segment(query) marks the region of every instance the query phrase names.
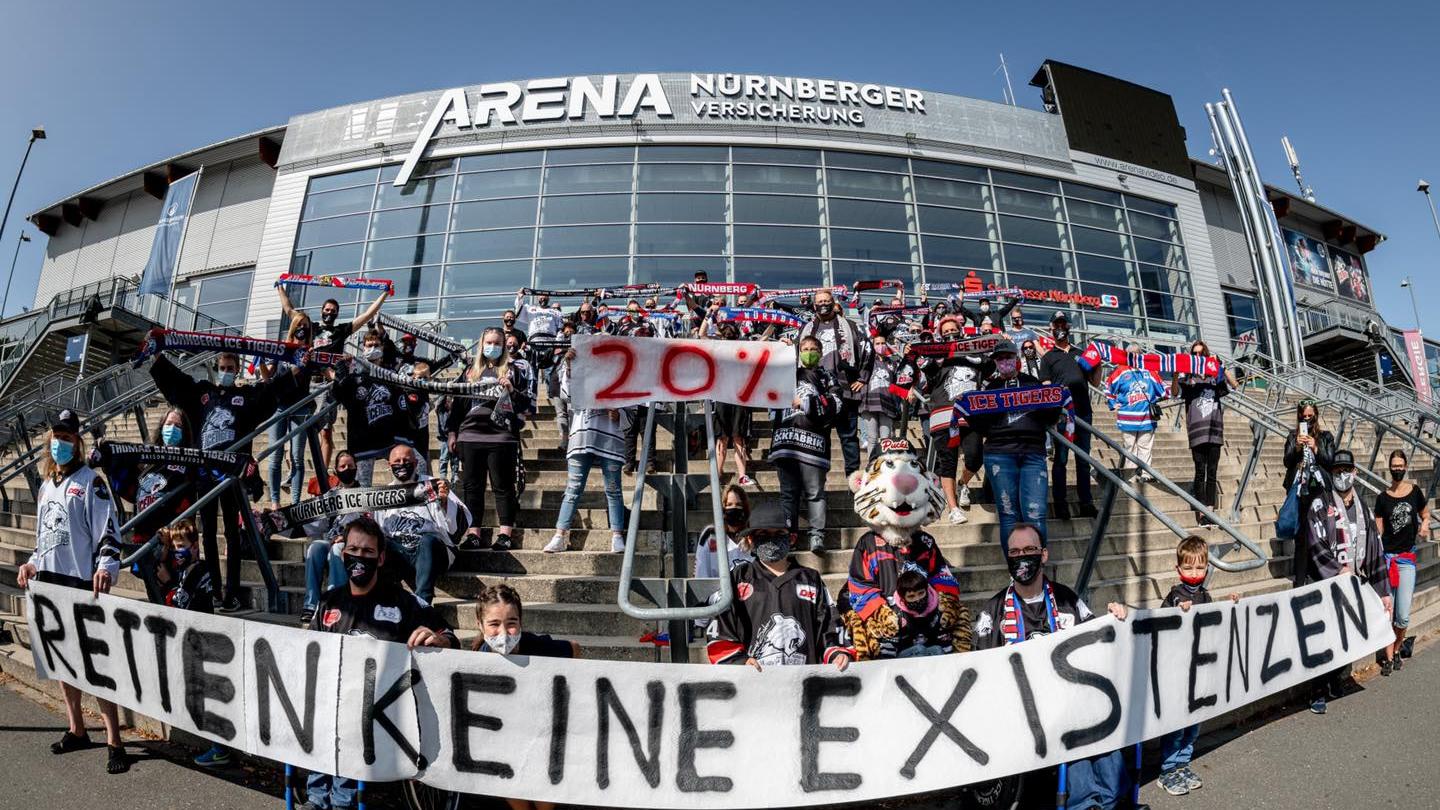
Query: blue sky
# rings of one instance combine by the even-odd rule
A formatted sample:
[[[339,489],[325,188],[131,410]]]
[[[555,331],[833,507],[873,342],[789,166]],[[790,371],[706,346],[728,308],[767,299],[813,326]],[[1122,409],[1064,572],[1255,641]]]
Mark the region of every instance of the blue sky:
[[[1203,105],[1231,87],[1267,181],[1293,188],[1278,138],[1289,134],[1319,201],[1389,236],[1368,258],[1381,311],[1392,325],[1408,327],[1414,320],[1401,277],[1415,277],[1425,332],[1440,337],[1440,241],[1415,181],[1424,176],[1440,187],[1440,94],[1433,83],[1440,3],[1085,2],[686,3],[296,2],[189,2],[73,0],[9,5],[0,35],[0,75],[8,81],[0,108],[0,193],[7,191],[32,126],[43,123],[51,134],[33,153],[0,246],[0,261],[10,260],[24,215],[68,194],[171,154],[285,121],[293,114],[400,93],[501,79],[621,71],[724,71],[846,78],[1001,100],[998,53],[1005,52],[1020,104],[1038,108],[1038,93],[1026,84],[1040,62],[1052,57],[1171,93],[1188,132],[1190,155],[1204,157],[1211,145]],[[43,253],[44,236],[22,248],[8,312],[31,302]]]

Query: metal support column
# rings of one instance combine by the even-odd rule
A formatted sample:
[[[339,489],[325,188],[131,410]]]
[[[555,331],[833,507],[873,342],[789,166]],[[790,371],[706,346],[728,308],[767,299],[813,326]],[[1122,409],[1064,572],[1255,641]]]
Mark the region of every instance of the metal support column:
[[[665,587],[666,608],[684,608],[688,606],[683,587],[683,581],[690,576],[688,560],[688,511],[690,507],[688,487],[688,447],[686,427],[686,408],[684,402],[674,402],[672,416],[673,468],[665,492],[669,530],[667,534],[671,578],[682,581],[682,588],[678,590],[672,582]],[[671,663],[689,663],[688,621],[673,618],[666,620],[670,643]]]
[[[1118,491],[1116,484],[1108,479],[1101,494],[1101,503],[1094,521],[1094,526],[1089,543],[1075,582],[1076,591],[1084,598],[1089,597],[1089,582],[1099,553],[1099,549],[1112,514]]]

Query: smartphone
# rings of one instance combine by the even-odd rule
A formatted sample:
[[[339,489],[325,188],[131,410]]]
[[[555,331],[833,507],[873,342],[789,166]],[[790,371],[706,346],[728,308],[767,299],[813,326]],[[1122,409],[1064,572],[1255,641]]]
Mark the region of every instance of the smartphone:
[[[1308,436],[1308,422],[1300,422],[1298,428],[1298,436]]]

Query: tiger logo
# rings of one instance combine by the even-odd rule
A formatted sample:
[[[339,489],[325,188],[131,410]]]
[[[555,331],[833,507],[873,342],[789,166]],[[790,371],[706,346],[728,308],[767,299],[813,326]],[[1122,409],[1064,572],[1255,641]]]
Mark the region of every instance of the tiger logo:
[[[908,545],[912,533],[933,521],[944,511],[945,499],[938,478],[927,470],[906,440],[882,440],[879,452],[866,467],[851,476],[850,485],[854,495],[854,508],[863,521],[889,542],[899,546]]]

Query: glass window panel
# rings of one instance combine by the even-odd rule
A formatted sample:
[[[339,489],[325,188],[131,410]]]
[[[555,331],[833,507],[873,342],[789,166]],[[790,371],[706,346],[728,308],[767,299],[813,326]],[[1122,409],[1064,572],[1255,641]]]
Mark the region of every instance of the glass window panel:
[[[1149,317],[1172,321],[1189,320],[1194,316],[1188,313],[1194,308],[1189,304],[1189,300],[1168,294],[1145,290],[1141,294],[1143,298],[1146,313]]]
[[[370,211],[374,195],[374,185],[368,185],[322,193],[311,193],[307,196],[301,217],[307,219]]]
[[[1059,278],[1068,278],[1069,274],[1066,269],[1066,254],[1060,251],[1004,244],[1003,249],[1007,272],[1051,276]]]
[[[912,169],[915,175],[926,175],[984,183],[988,182],[988,171],[982,167],[928,160],[912,159]]]
[[[251,289],[252,272],[244,272],[212,276],[199,280],[200,288],[198,297],[199,305],[207,305],[220,301],[249,298]]]
[[[856,171],[826,169],[827,189],[830,196],[853,196],[900,200],[905,200],[905,176]]]
[[[750,147],[734,146],[732,152],[733,163],[788,164],[815,166],[820,164],[820,152],[813,150],[761,147]]]
[[[1142,264],[1138,266],[1140,285],[1144,288],[1160,292],[1187,296],[1192,294],[1190,288],[1188,273],[1172,269],[1151,265]]]
[[[798,196],[775,196],[736,194],[734,198],[734,220],[738,223],[746,223],[750,222],[807,225],[818,225],[820,211],[819,198]]]
[[[453,206],[454,210],[451,228],[456,231],[533,225],[535,221],[537,201],[536,197],[527,197],[460,203]]]
[[[650,193],[637,196],[637,222],[724,222],[726,218],[726,196],[719,194],[708,194]]]
[[[638,190],[645,191],[724,191],[726,187],[726,166],[717,164],[652,164],[640,166],[638,170]]]
[[[1012,272],[1007,274],[1007,286],[1017,287],[1023,290],[1041,293],[1054,291],[1063,292],[1074,292],[1074,283],[1060,275],[1044,275],[1038,276],[1017,274]],[[1065,309],[1066,307],[1062,305],[1056,309]]]
[[[647,254],[725,254],[726,230],[725,225],[638,225],[636,231],[636,252]]]
[[[445,266],[443,282],[443,296],[461,296],[480,293],[509,292],[531,285],[531,260],[519,260]],[[509,306],[508,300],[503,306]]]
[[[376,208],[390,208],[450,201],[455,180],[453,175],[413,180],[402,187],[397,188],[390,184],[382,182],[377,195]]]
[[[919,221],[922,232],[981,238],[998,238],[992,215],[977,211],[929,206],[919,206]]]
[[[580,259],[550,259],[537,261],[535,286],[543,288],[562,289],[624,284],[629,282],[629,259],[624,256]],[[565,305],[567,309],[578,308],[579,300],[572,300]]]
[[[592,147],[548,150],[547,165],[564,165],[594,163],[629,163],[634,161],[635,148],[631,146],[619,147]]]
[[[1176,245],[1140,238],[1131,240],[1136,260],[1156,264],[1160,264],[1178,268],[1185,268],[1184,249]]]
[[[912,228],[909,206],[905,204],[859,200],[837,199],[830,200],[827,208],[829,224],[833,226],[869,228],[904,231]]]
[[[996,199],[996,208],[1000,211],[1057,220],[1062,218],[1059,197],[1007,188],[997,187],[995,191]]]
[[[296,251],[291,268],[292,272],[303,274],[322,275],[340,275],[358,272],[361,265],[365,246],[360,243],[339,246]]]
[[[915,182],[915,195],[918,202],[942,205],[986,209],[992,208],[988,203],[989,195],[988,187],[971,183],[922,177],[916,177]]]
[[[1081,254],[1077,254],[1076,259],[1079,278],[1083,281],[1105,284],[1127,286],[1135,286],[1138,282],[1133,270],[1133,265],[1118,259]]]
[[[439,263],[443,258],[445,239],[443,233],[433,235],[372,241],[367,244],[366,269],[380,269],[394,267]]]
[[[631,191],[633,167],[627,164],[549,167],[545,171],[545,194],[572,193],[625,192]]]
[[[735,267],[735,281],[755,283],[765,288],[778,289],[816,286],[823,283],[824,267],[820,260],[735,257],[734,261]]]
[[[1125,194],[1124,198],[1126,207],[1132,210],[1172,219],[1176,218],[1176,211],[1174,205]]]
[[[880,231],[867,231],[832,228],[830,232],[831,256],[836,259],[851,259],[911,262],[915,257],[912,253],[912,240],[909,234]]]
[[[711,281],[722,281],[729,277],[725,258],[718,256],[711,257],[697,256],[641,256],[635,258],[635,283],[658,283],[666,285],[693,281],[694,272],[705,270]]]
[[[541,229],[539,240],[539,255],[548,257],[623,254],[629,253],[629,225],[600,225],[591,226],[549,227]]]
[[[1139,335],[1145,333],[1144,320],[1139,317],[1120,314],[1109,310],[1101,311],[1088,309],[1083,311],[1083,325],[1090,334],[1100,334]],[[1078,322],[1073,317],[1072,323]]]
[[[510,306],[509,302],[489,297],[446,297],[441,299],[439,318],[448,323],[453,319],[487,318],[498,321],[501,313]],[[529,271],[527,263],[526,283],[518,286],[528,286]],[[472,265],[479,268],[484,265]]]
[[[999,217],[1001,234],[1006,242],[1018,242],[1059,248],[1064,246],[1065,226],[1058,222],[1003,215]]]
[[[359,241],[364,239],[369,217],[369,213],[309,221],[301,224],[296,240],[297,250],[321,245]]]
[[[996,169],[991,169],[992,182],[996,185],[1008,186],[1056,194],[1060,192],[1060,185],[1058,181],[1051,179]]]
[[[1175,221],[1134,211],[1130,211],[1129,216],[1132,233],[1138,236],[1146,237],[1175,242],[1180,241],[1178,225]]]
[[[723,146],[640,146],[637,160],[642,163],[651,162],[687,161],[700,162],[726,162],[728,158],[728,148]]]
[[[1228,315],[1233,319],[1242,319],[1258,323],[1259,316],[1257,300],[1252,296],[1228,292],[1225,292],[1225,301]]]
[[[907,159],[898,157],[849,152],[826,151],[825,156],[826,167],[862,169],[889,172],[904,173],[908,171]]]
[[[248,299],[207,305],[202,314],[226,326],[243,326],[245,322],[248,308]]]
[[[876,279],[899,279],[904,280],[908,289],[919,277],[918,267],[904,264],[888,264],[876,262],[834,260],[832,264],[832,284],[853,285],[856,281]],[[887,301],[891,298],[893,291],[886,291],[878,297]]]
[[[1117,207],[1122,205],[1122,197],[1120,193],[1082,184],[1066,181],[1063,185],[1065,195],[1072,200],[1079,199],[1102,203],[1106,205]]]
[[[534,252],[535,228],[518,228],[514,229],[456,233],[451,235],[448,258],[450,262],[480,261],[496,259],[529,258]]]
[[[628,223],[631,216],[631,194],[616,194],[561,196],[548,196],[544,199],[541,211],[541,224],[581,224]]]
[[[468,172],[527,167],[537,167],[541,165],[543,154],[542,150],[531,150],[527,151],[505,152],[467,156],[460,159],[459,172]]]
[[[1076,251],[1095,253],[1124,258],[1126,254],[1126,247],[1127,237],[1119,233],[1082,227],[1073,227],[1072,232]]]
[[[1083,200],[1067,199],[1066,204],[1071,224],[1091,225],[1115,231],[1123,230],[1123,214],[1121,209]]]
[[[386,302],[386,312],[390,314],[405,317],[411,320],[438,318],[438,299],[433,298],[425,299],[395,300]]]
[[[411,174],[412,178],[418,178],[449,174],[454,174],[456,160],[447,158],[419,162]],[[397,163],[381,167],[379,180],[382,185],[391,184],[398,177],[402,164]]]
[[[820,188],[819,172],[812,168],[781,166],[757,166],[735,165],[734,170],[734,190],[738,192],[774,192],[817,195]]]
[[[393,282],[395,299],[405,299],[421,297],[432,297],[439,294],[441,283],[441,268],[437,265],[386,270],[379,273],[367,273],[365,277],[383,277]]]
[[[313,194],[329,190],[361,185],[375,185],[378,168],[369,168],[310,178],[308,185],[308,193]]]
[[[376,212],[371,222],[370,231],[370,239],[438,232],[446,230],[450,205],[435,205]]]
[[[471,200],[526,196],[533,196],[539,194],[541,169],[517,169],[460,176],[456,200]]]
[[[926,235],[922,239],[923,254],[926,264],[942,264],[966,267],[991,268],[998,267],[998,253],[993,242]]]
[[[759,226],[749,225],[738,225],[734,227],[735,235],[734,253],[739,254],[780,256],[821,256],[821,231],[817,228]]]

